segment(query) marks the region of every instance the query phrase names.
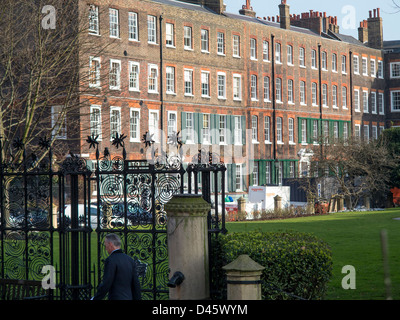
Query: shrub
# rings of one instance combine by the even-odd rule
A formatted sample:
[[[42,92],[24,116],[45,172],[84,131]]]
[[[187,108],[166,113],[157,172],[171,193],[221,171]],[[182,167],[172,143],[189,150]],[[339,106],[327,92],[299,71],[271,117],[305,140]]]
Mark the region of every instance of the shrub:
[[[306,299],[322,299],[325,293],[328,282],[332,274],[332,258],[331,251],[328,245],[323,241],[310,234],[294,232],[269,232],[253,231],[244,233],[233,233],[221,236],[216,240],[221,259],[216,263],[225,265],[233,261],[241,254],[247,254],[255,261],[265,267],[262,276],[262,293],[263,299],[270,300],[287,300],[296,299],[296,296]],[[220,279],[225,277],[220,274],[216,276]]]

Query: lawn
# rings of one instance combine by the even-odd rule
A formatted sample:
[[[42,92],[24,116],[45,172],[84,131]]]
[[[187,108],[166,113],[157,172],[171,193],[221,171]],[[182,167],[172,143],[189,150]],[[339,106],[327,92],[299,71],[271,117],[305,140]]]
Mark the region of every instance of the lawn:
[[[252,230],[273,231],[292,230],[302,232],[311,233],[327,242],[332,249],[333,261],[333,273],[325,300],[381,300],[386,299],[380,233],[384,228],[387,232],[388,238],[389,260],[392,299],[400,300],[400,220],[393,220],[400,216],[400,209],[392,209],[383,211],[335,213],[324,215],[281,220],[234,222],[227,223],[228,232],[244,232]],[[343,289],[341,283],[346,274],[342,273],[342,268],[347,265],[354,266],[356,273],[356,289]]]

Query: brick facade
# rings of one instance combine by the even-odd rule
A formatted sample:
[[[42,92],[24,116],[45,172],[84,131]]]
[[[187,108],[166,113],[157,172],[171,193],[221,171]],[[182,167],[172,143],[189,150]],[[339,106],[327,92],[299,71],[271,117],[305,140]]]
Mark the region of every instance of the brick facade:
[[[110,1],[94,0],[89,3],[98,9],[98,33],[87,35],[98,41],[99,47],[108,44],[101,53],[93,53],[100,61],[100,87],[81,111],[81,148],[78,152],[94,159],[94,152],[83,142],[92,132],[90,118],[92,105],[99,106],[102,139],[99,149],[111,148],[110,133],[112,107],[120,112],[120,131],[127,136],[125,144],[129,159],[145,158],[145,151],[141,136],[150,130],[151,110],[158,115],[157,127],[167,135],[168,127],[174,122],[169,117],[176,117],[175,131],[180,131],[187,150],[207,149],[219,153],[228,165],[228,175],[235,175],[236,163],[241,165],[243,179],[241,187],[244,192],[250,184],[279,183],[279,171],[274,171],[281,165],[281,178],[302,171],[298,153],[312,145],[315,124],[321,131],[325,120],[330,132],[338,131],[341,137],[345,127],[351,135],[359,125],[361,137],[367,132],[371,138],[375,129],[387,126],[384,122],[391,118],[387,102],[381,111],[377,102],[380,93],[384,94],[386,102],[389,98],[386,86],[389,69],[386,61],[383,77],[378,72],[378,61],[385,62],[384,50],[377,47],[380,40],[371,40],[380,36],[381,18],[370,16],[368,32],[361,32],[363,41],[368,34],[370,46],[351,37],[338,34],[337,18],[311,11],[298,16],[290,14],[289,5],[279,5],[284,18],[258,18],[247,3],[241,10],[241,14],[219,13],[223,8],[222,1],[212,1],[208,8],[197,1],[143,0],[116,0]],[[111,58],[120,65],[119,90],[110,90],[109,81]],[[110,8],[118,10],[118,38],[110,38]],[[132,109],[139,114],[139,138],[131,139]],[[133,40],[129,39],[129,15],[136,17],[138,37]],[[138,89],[130,89],[131,64],[138,66]],[[152,71],[156,74],[157,85],[154,91],[149,90],[149,75]],[[149,43],[149,26],[155,25],[155,42]],[[354,57],[358,57],[360,73],[354,73]],[[87,16],[87,2],[81,1],[81,10]],[[255,176],[249,158],[257,160]],[[354,96],[359,92],[359,110],[355,107]],[[362,58],[366,61],[367,73],[363,75]],[[232,187],[230,191],[236,191],[234,177],[230,177]],[[192,141],[190,128],[199,135]],[[275,57],[280,50],[280,63]],[[83,60],[89,62],[90,57],[82,56]],[[304,66],[300,58],[304,55]],[[347,95],[343,103],[343,92]],[[282,97],[278,101],[278,91]],[[367,104],[364,109],[364,96]]]

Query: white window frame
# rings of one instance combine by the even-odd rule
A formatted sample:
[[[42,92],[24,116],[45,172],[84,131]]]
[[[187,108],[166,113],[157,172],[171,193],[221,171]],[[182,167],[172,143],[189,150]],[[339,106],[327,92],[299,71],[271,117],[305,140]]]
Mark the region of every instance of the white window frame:
[[[391,111],[394,112],[400,112],[400,90],[392,90],[391,92],[390,90],[391,107]],[[397,102],[397,107],[395,110],[394,106],[395,108],[395,97]]]
[[[363,111],[365,113],[369,113],[369,104],[368,99],[369,95],[368,91],[364,90],[363,89],[362,94]]]
[[[390,78],[392,79],[396,79],[400,78],[400,62],[393,62],[391,63],[390,64]]]
[[[265,144],[270,144],[271,142],[271,117],[269,116],[265,116],[264,119],[264,140]]]
[[[301,119],[301,143],[302,145],[306,145],[308,144],[307,139],[307,133],[308,135],[307,128],[307,120],[305,119]]]
[[[99,7],[95,5],[91,4],[89,6],[89,25],[88,30],[89,34],[94,35],[99,35]]]
[[[294,104],[294,81],[292,79],[288,79],[287,84],[287,94],[288,104]]]
[[[382,60],[378,60],[378,78],[383,79],[384,77],[384,62]]]
[[[96,88],[100,88],[101,83],[100,82],[101,72],[100,74],[101,68],[101,58],[99,57],[95,57],[91,56],[90,58],[89,65],[89,87]],[[97,63],[97,68],[94,70],[92,70],[93,64],[94,62]],[[94,82],[92,82],[92,81],[92,76],[94,80]]]
[[[347,57],[346,55],[342,55],[341,58],[341,70],[342,74],[347,74]]]
[[[274,56],[275,61],[277,64],[281,64],[282,63],[281,50],[282,47],[280,43],[276,42],[278,43],[275,43],[275,58]]]
[[[354,110],[355,112],[359,112],[361,111],[360,104],[361,106],[360,99],[360,90],[358,89],[354,89]]]
[[[306,67],[305,58],[306,57],[305,52],[305,48],[301,47],[299,49],[299,63],[300,67],[304,68]]]
[[[67,139],[67,119],[66,115],[63,116],[64,118],[61,124],[60,122],[59,124],[60,114],[65,113],[64,106],[62,105],[55,105],[51,107],[51,124],[53,129],[52,130],[52,136],[56,139],[64,140]]]
[[[235,173],[235,186],[236,192],[239,192],[243,190],[243,182],[242,173],[243,175],[242,168],[242,164],[236,164]]]
[[[202,28],[201,31],[201,52],[205,53],[209,53],[209,30]]]
[[[257,40],[254,38],[250,38],[250,59],[253,60],[257,60]]]
[[[278,103],[282,103],[282,79],[280,78],[276,78],[276,95],[275,99],[276,97],[276,102]]]
[[[237,101],[241,101],[242,99],[242,92],[241,75],[239,74],[233,74],[233,100]]]
[[[171,137],[173,134],[177,134],[177,112],[175,111],[168,111],[167,114],[167,132],[168,136],[167,138]],[[173,141],[170,141],[168,138],[169,143],[173,143]],[[172,115],[173,117],[171,117]],[[174,119],[172,118],[174,117]]]
[[[175,25],[172,23],[166,23],[166,47],[175,48]]]
[[[201,96],[204,98],[210,98],[210,72],[208,71],[201,71]]]
[[[138,91],[140,90],[139,86],[140,82],[140,63],[132,61],[129,61],[129,91]],[[136,70],[133,69],[135,66]]]
[[[378,95],[378,111],[380,115],[384,115],[385,113],[385,104],[384,93],[379,92]]]
[[[217,89],[218,99],[226,99],[226,73],[222,72],[218,72],[217,75]]]
[[[363,135],[364,141],[369,142],[370,138],[369,125],[363,125]]]
[[[355,127],[354,132],[354,136],[355,138],[360,139],[361,137],[361,125],[359,124],[355,124],[354,127]]]
[[[136,12],[129,12],[128,15],[128,39],[131,41],[139,41],[139,37],[138,18],[138,13]]]
[[[252,138],[252,143],[258,143],[258,116],[254,115],[252,115],[251,120]]]
[[[223,32],[217,32],[217,54],[220,55],[225,55],[225,33]]]
[[[224,145],[227,143],[226,139],[227,121],[227,116],[225,115],[219,115],[218,131],[219,133],[219,143],[220,145]]]
[[[294,140],[294,118],[289,118],[288,121],[288,128],[289,144],[293,144],[295,143]]]
[[[377,97],[376,92],[372,91],[371,92],[371,113],[373,114],[377,114]]]
[[[322,71],[328,71],[327,64],[328,64],[327,59],[327,53],[326,51],[322,51],[321,54],[321,67]]]
[[[342,86],[342,107],[343,109],[347,109],[347,88],[346,86]]]
[[[374,77],[374,79],[377,75],[376,64],[376,60],[374,59],[370,59],[370,67],[371,77]]]
[[[306,82],[301,80],[300,83],[300,105],[306,106],[305,105],[307,104],[306,91]]]
[[[202,144],[207,144],[207,145],[211,144],[211,127],[211,118],[210,114],[206,113],[203,113],[202,122]]]
[[[157,44],[157,17],[152,15],[148,15],[147,18],[147,27],[148,43],[153,44]]]
[[[234,144],[237,145],[242,145],[242,129],[241,116],[234,116]]]
[[[269,53],[269,42],[265,40],[263,40],[263,61],[268,62],[270,62]]]
[[[318,84],[316,82],[312,82],[312,86],[311,90],[312,94],[312,105],[314,106],[318,106]]]
[[[122,129],[121,120],[121,107],[110,106],[110,140],[113,140],[114,136],[113,135],[114,132],[119,134],[118,135],[122,134],[121,133],[121,127]],[[117,117],[115,120],[114,116],[115,118],[114,112],[117,112]]]
[[[102,128],[101,109],[101,105],[91,105],[90,108],[90,132],[91,136],[98,136],[97,141],[101,141],[102,139]],[[94,113],[94,111],[98,111],[98,119],[93,119]]]
[[[193,50],[192,26],[184,26],[184,50]]]
[[[187,96],[193,96],[193,69],[184,69],[184,95]]]
[[[233,35],[232,39],[233,43],[233,49],[232,47],[233,53],[233,57],[238,58],[240,58],[241,57],[240,52],[240,36],[238,35]]]
[[[154,64],[149,64],[148,67],[148,92],[151,93],[158,93],[158,79],[159,75],[158,70],[158,66]],[[155,70],[155,76],[153,79],[152,74],[152,70]]]
[[[188,112],[186,114],[186,121],[185,125],[186,131],[186,144],[194,144],[195,139],[194,118],[194,113]]]
[[[130,117],[129,127],[130,137],[130,142],[141,142],[140,137],[140,122],[141,124],[140,117],[140,109],[138,108],[131,108],[129,109]],[[135,125],[136,125],[136,133],[134,129],[133,131]],[[137,122],[135,123],[134,124],[136,118]],[[135,133],[136,137],[133,136]],[[137,117],[134,116],[137,114]]]
[[[176,94],[175,85],[175,67],[171,66],[167,66],[166,69],[166,93],[169,94]]]
[[[287,63],[289,66],[293,66],[293,46],[291,45],[287,45]]]
[[[159,110],[154,110],[150,109],[149,111],[148,124],[148,133],[150,134],[150,138],[152,134],[153,135],[153,139],[155,142],[159,142],[159,120],[160,122],[159,114]],[[156,115],[156,118],[154,118],[154,115]],[[151,123],[153,119],[154,123]]]
[[[362,72],[363,76],[368,76],[368,61],[367,57],[362,57]]]
[[[121,61],[116,59],[110,59],[109,81],[109,89],[112,90],[120,90],[121,82]],[[115,85],[112,84],[113,80],[111,79],[114,74],[113,72],[114,70],[114,64],[118,64],[118,68],[114,71],[116,71],[115,76]]]
[[[119,25],[119,9],[109,8],[109,34],[110,38],[119,38],[120,34]]]
[[[314,49],[312,49],[311,52],[311,68],[313,69],[317,69],[317,51]]]
[[[332,88],[332,107],[334,108],[338,108],[337,102],[338,94],[337,85],[333,85]]]
[[[324,107],[328,107],[328,85],[324,83],[323,85],[322,83],[322,106]]]
[[[361,74],[360,73],[359,57],[358,55],[354,55],[353,58],[353,73],[357,75]]]
[[[332,55],[332,72],[336,72],[334,73],[338,72],[337,65],[337,55],[338,54],[334,53]]]
[[[283,118],[281,117],[277,117],[276,120],[276,126],[277,130],[276,131],[276,135],[277,143],[279,144],[283,144]]]
[[[257,75],[253,74],[250,77],[250,85],[251,91],[250,89],[251,96],[251,100],[254,101],[258,101],[258,79]]]
[[[268,76],[264,76],[263,78],[263,82],[264,86],[263,89],[264,101],[266,102],[270,102],[270,77]]]

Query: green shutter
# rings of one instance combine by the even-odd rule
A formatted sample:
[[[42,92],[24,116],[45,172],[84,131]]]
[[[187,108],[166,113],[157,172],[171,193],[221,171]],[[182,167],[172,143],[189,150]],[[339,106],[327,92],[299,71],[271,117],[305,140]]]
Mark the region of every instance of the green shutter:
[[[301,144],[302,142],[302,118],[298,118],[298,143]]]
[[[199,123],[200,115],[199,113],[193,113],[193,125],[195,134],[194,139],[195,137],[194,142],[200,143],[201,136],[200,132],[201,132],[200,128],[201,128]]]
[[[217,129],[216,124],[216,115],[211,113],[210,118],[211,142],[212,144],[216,144]]]
[[[259,176],[259,185],[262,186],[266,184],[266,160],[261,160],[258,162]]]
[[[247,191],[249,189],[247,188],[248,184],[247,178],[248,176],[247,167],[246,163],[243,163],[242,166],[242,189],[243,191]]]
[[[186,143],[186,133],[185,135],[186,129],[186,112],[181,112],[181,137],[182,143]]]
[[[246,116],[241,116],[241,120],[242,134],[242,144],[245,145],[246,143]]]

